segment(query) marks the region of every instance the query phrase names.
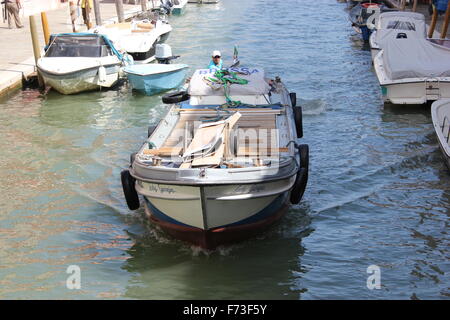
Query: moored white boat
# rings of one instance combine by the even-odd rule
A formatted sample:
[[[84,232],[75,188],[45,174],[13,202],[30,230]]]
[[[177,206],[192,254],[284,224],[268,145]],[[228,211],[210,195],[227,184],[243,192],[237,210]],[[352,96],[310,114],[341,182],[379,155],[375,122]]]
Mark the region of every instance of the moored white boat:
[[[382,48],[384,43],[394,38],[400,37],[413,38],[427,38],[425,16],[420,13],[404,11],[394,11],[392,12],[385,12],[380,14],[376,25],[376,29],[372,33],[369,40],[371,51],[372,61]]]
[[[91,32],[107,35],[118,49],[126,52],[132,56],[135,64],[140,64],[148,63],[154,60],[155,50],[157,44],[166,42],[172,30],[171,26],[167,20],[158,18],[153,20],[138,20],[101,26],[91,30]]]
[[[188,0],[173,0],[174,5],[173,6],[171,12],[174,15],[181,15],[185,13],[187,6]]]
[[[167,114],[156,127],[149,130],[149,137],[137,154],[132,154],[130,169],[122,171],[122,183],[128,206],[134,210],[140,206],[138,195],[143,196],[145,209],[149,219],[175,238],[209,249],[250,237],[276,221],[285,213],[291,203],[298,203],[302,197],[307,183],[309,157],[307,145],[299,145],[298,140],[302,135],[301,107],[295,107],[295,94],[290,94],[280,79],[270,80],[265,79],[263,70],[250,68],[233,69],[244,82],[231,85],[229,95],[225,98],[223,89],[215,80],[217,75],[209,70],[197,70],[191,79],[188,92],[165,96],[165,103],[173,102]],[[238,101],[231,102],[230,97]]]
[[[450,171],[450,99],[443,99],[437,101],[432,104],[431,112],[432,120],[438,141],[446,164]]]
[[[385,42],[381,51],[375,56],[374,63],[375,71],[382,90],[383,102],[397,104],[422,104],[428,101],[434,101],[443,98],[450,98],[450,49],[434,44],[426,39],[412,38],[398,38],[396,37]]]
[[[107,38],[101,35],[72,33],[74,34],[58,34],[52,35],[49,45],[43,57],[38,60],[37,65],[38,71],[43,78],[46,85],[51,87],[62,94],[73,94],[85,91],[95,90],[101,88],[108,88],[114,85],[119,79],[119,71],[122,64],[122,56],[114,47]]]

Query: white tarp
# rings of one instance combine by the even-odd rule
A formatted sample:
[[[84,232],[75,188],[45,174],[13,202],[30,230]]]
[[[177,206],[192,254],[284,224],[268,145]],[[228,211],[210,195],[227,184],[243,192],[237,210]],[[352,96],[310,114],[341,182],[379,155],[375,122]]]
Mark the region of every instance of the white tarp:
[[[416,39],[394,39],[387,41],[383,50],[383,63],[388,77],[393,80],[408,78],[421,78],[444,77],[450,77],[450,49],[434,44],[425,39]]]
[[[425,18],[423,14],[411,12],[400,12],[392,12],[382,13],[379,18],[378,28],[375,35],[375,43],[382,49],[385,43],[391,39],[395,39],[401,32],[408,38],[427,38]]]
[[[248,84],[245,85],[235,84],[230,85],[230,95],[242,96],[249,95],[260,95],[267,94],[271,88],[265,80],[264,70],[256,68],[247,68],[241,67],[239,68],[231,68],[230,71],[237,72],[237,77],[248,80]],[[212,88],[208,83],[207,78],[214,78],[215,70],[205,69],[200,69],[195,71],[191,79],[188,92],[192,96],[224,96],[224,90],[222,86],[217,86],[217,89]]]

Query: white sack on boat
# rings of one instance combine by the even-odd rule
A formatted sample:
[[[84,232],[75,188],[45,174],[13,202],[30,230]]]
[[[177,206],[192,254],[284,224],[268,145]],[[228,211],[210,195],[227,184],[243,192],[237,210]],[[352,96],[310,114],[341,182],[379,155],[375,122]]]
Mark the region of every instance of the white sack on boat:
[[[238,77],[250,81],[245,85],[233,84],[230,88],[230,95],[260,95],[267,94],[271,88],[265,80],[265,75],[263,69],[249,68],[232,68],[231,71],[238,72]],[[191,80],[189,90],[189,94],[193,96],[224,96],[224,91],[222,86],[217,91],[210,87],[205,80],[205,78],[214,78],[215,71],[207,69],[200,69],[195,72]]]
[[[415,38],[411,39],[393,39],[386,42],[383,51],[383,62],[387,75],[391,80],[395,80],[409,78],[450,77],[450,49],[436,45],[425,39],[421,39]]]

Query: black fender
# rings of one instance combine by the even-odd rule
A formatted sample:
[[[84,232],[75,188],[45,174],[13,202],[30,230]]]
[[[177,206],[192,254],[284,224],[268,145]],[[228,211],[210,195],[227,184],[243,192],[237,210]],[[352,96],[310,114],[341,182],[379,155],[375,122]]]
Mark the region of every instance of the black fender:
[[[188,100],[190,99],[190,95],[186,92],[188,91],[176,91],[178,92],[174,92],[163,95],[162,99],[163,103],[168,104],[172,104],[177,103]]]
[[[294,108],[293,106],[293,111],[296,129],[298,139],[303,137],[303,124],[302,107],[300,106],[295,106]]]
[[[304,194],[307,184],[308,180],[309,168],[309,145],[303,144],[298,146],[298,151],[300,155],[300,167],[297,173],[295,182],[292,191],[291,189],[290,202],[293,204],[298,204],[302,198]]]
[[[123,170],[121,173],[121,178],[122,186],[125,198],[128,206],[130,210],[135,210],[139,208],[140,206],[139,198],[135,188],[135,182],[136,182],[135,178],[131,176],[129,170]]]
[[[289,93],[290,98],[292,107],[295,107],[297,105],[297,101],[296,94],[295,92],[290,92],[292,93]]]
[[[130,157],[130,167],[131,167],[135,160],[137,153],[138,152],[135,152],[131,154]]]

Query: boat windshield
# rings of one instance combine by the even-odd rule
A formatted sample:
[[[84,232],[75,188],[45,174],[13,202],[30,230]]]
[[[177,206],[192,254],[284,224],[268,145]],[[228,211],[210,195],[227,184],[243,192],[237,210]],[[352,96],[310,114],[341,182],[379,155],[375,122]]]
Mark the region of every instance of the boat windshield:
[[[416,28],[414,23],[406,21],[390,21],[388,24],[387,29],[403,30],[412,31],[416,31]]]
[[[48,57],[103,57],[108,56],[113,54],[110,46],[106,44],[102,37],[81,36],[77,37],[73,36],[56,36],[50,39],[50,45],[46,52],[45,56]]]

